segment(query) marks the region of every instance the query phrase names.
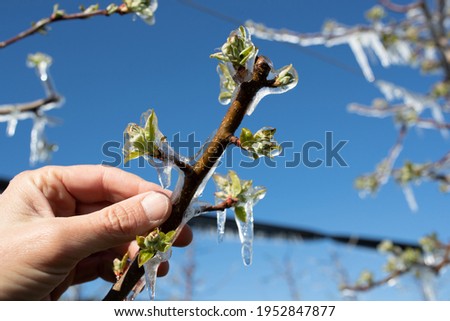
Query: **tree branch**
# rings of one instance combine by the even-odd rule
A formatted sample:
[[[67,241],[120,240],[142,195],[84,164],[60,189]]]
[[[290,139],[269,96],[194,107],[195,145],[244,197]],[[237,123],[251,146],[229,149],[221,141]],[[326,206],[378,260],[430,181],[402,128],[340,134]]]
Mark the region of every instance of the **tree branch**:
[[[109,16],[115,13],[122,15],[126,14],[130,12],[126,5],[123,4],[118,7],[116,11],[110,12],[105,9],[88,12],[84,12],[69,14],[58,14],[60,15],[54,13],[49,17],[41,19],[30,28],[4,41],[0,42],[0,49],[4,48],[18,41],[30,36],[43,30],[49,25],[55,22],[60,21],[70,20],[85,19],[95,16]]]
[[[233,135],[233,137],[232,135],[229,139],[230,143],[236,145],[237,147],[241,147],[241,143],[239,137]]]
[[[264,87],[273,86],[273,80],[267,80],[270,70],[270,66],[264,57],[257,57],[254,67],[251,80],[240,85],[236,98],[232,103],[221,123],[218,130],[201,157],[194,165],[192,171],[186,175],[180,195],[177,199],[173,200],[172,211],[171,215],[167,221],[160,226],[161,231],[168,232],[176,229],[182,222],[184,213],[190,204],[198,188],[216,162],[222,155],[230,142],[230,138],[239,127],[245,115],[257,92]],[[136,256],[131,263],[130,266],[119,281],[115,283],[104,299],[105,300],[124,300],[132,289],[142,276],[144,272],[143,268],[139,268]]]
[[[439,53],[440,57],[440,61],[445,74],[445,81],[450,81],[450,64],[446,57],[445,50],[444,46],[442,44],[441,37],[445,37],[446,40],[446,35],[441,35],[436,29],[433,22],[433,18],[431,13],[426,2],[427,1],[420,1],[420,6],[423,12],[427,22],[429,30],[436,48]]]
[[[418,1],[410,4],[404,5],[395,4],[389,0],[379,0],[380,3],[385,7],[390,10],[394,12],[401,13],[405,13],[410,10],[418,7],[421,5],[422,1]]]
[[[13,115],[11,114],[17,113],[32,112],[36,112],[41,108],[46,105],[53,103],[57,103],[61,101],[61,97],[57,96],[52,96],[45,98],[36,100],[31,102],[20,104],[13,104],[9,105],[6,107],[0,108],[0,116]]]
[[[214,205],[205,206],[201,207],[199,211],[198,212],[199,214],[202,213],[218,211],[223,211],[226,209],[233,207],[238,201],[238,199],[229,197],[231,198],[229,198],[218,204]]]

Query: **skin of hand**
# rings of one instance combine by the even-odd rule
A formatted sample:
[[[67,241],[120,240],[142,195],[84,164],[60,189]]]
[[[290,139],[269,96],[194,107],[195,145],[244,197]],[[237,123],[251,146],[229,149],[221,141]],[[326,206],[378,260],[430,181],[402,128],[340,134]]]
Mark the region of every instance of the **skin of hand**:
[[[137,235],[145,235],[150,231],[159,226],[167,219],[171,211],[170,192],[139,177],[116,168],[93,165],[81,165],[64,167],[50,166],[35,170],[23,172],[15,177],[0,197],[0,300],[25,300],[58,299],[70,285],[82,283],[101,277],[110,281],[116,281],[112,269],[113,258],[121,258],[127,251],[132,258],[136,253],[138,248],[134,240]],[[193,236],[187,225],[181,232],[174,245],[185,246],[191,242]],[[165,275],[168,270],[168,263],[160,265],[158,275]]]

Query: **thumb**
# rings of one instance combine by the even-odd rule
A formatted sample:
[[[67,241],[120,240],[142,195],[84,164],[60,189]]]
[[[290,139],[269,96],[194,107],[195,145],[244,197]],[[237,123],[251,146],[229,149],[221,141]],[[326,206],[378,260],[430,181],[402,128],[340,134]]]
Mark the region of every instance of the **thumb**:
[[[71,217],[75,222],[66,225],[69,230],[66,235],[70,237],[73,241],[72,251],[83,253],[87,255],[119,245],[135,239],[136,235],[142,235],[159,226],[167,219],[171,212],[171,202],[167,195],[160,192],[150,192],[135,196],[90,214],[73,217]]]

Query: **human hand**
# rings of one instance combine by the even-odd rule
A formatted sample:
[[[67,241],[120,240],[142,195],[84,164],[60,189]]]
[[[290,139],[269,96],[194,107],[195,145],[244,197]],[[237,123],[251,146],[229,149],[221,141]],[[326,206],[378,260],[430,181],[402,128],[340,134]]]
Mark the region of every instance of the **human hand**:
[[[137,251],[137,245],[133,241],[137,235],[144,235],[160,225],[167,219],[171,212],[170,193],[157,185],[146,181],[139,177],[116,168],[91,165],[60,167],[53,166],[24,172],[15,177],[0,197],[0,300],[11,300],[58,299],[70,285],[86,282],[99,277],[112,281],[116,280],[112,270],[112,262],[115,257],[121,258],[127,250],[132,258]],[[174,245],[183,247],[191,242],[192,234],[189,228],[184,228]],[[168,270],[168,263],[161,265],[157,275],[165,275]]]

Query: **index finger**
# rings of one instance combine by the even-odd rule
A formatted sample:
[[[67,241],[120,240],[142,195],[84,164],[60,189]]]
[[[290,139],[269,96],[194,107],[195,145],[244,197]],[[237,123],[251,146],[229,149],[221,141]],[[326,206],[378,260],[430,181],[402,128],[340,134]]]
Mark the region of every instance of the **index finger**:
[[[168,191],[163,190],[159,185],[146,181],[138,176],[124,171],[117,168],[98,165],[75,165],[77,166],[59,167],[49,167],[48,169],[55,172],[68,192],[79,202],[90,203],[105,201],[115,203],[144,192],[153,191],[168,193]]]

